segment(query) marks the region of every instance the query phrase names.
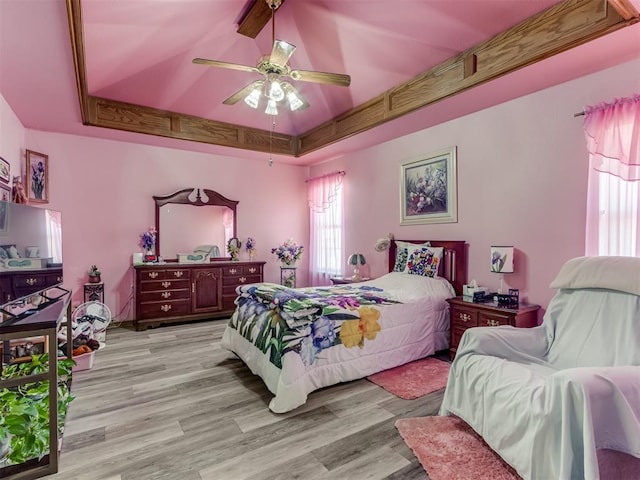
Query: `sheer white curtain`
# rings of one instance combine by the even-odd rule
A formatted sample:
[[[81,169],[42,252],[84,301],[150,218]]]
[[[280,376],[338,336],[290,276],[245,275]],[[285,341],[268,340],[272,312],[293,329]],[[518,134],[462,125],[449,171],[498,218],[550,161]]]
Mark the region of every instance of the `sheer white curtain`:
[[[585,108],[585,116],[584,127],[589,154],[589,177],[587,207],[586,238],[586,255],[596,256],[603,255],[640,256],[640,94],[629,98],[616,99],[613,103],[603,103]]]
[[[308,203],[310,210],[310,271],[311,285],[330,285],[330,277],[341,275],[344,258],[343,192],[342,183],[344,172],[337,172],[311,179],[307,181],[308,197]]]

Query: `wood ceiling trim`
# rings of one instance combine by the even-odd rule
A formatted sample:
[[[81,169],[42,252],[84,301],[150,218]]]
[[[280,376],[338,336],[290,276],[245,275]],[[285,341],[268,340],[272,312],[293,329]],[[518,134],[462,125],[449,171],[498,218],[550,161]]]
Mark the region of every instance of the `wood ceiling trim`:
[[[81,0],[66,0],[77,87],[83,124],[243,149],[298,157],[372,128],[438,101],[531,64],[545,59],[639,21],[638,15],[626,20],[618,11],[636,11],[628,0],[580,0],[567,0],[470,49],[354,108],[304,133],[298,137],[166,111],[94,97],[88,95],[81,7]],[[268,8],[266,1],[255,0]],[[607,8],[610,2],[614,8]]]
[[[143,106],[125,103],[97,97],[89,96],[89,124],[95,126],[158,136],[218,145],[289,156],[295,155],[296,140],[294,136],[216,121]]]
[[[299,140],[300,147],[298,155],[302,156],[310,152],[375,127],[443,99],[555,55],[636,22],[637,18],[626,20],[602,0],[567,0],[524,21],[517,25],[392,89],[370,101],[364,109],[359,106],[300,135]],[[379,112],[380,105],[387,105],[387,111]],[[476,60],[467,60],[474,55]],[[335,125],[334,129],[328,128],[331,124]],[[331,135],[321,135],[331,131]]]
[[[248,9],[246,13],[239,22],[237,32],[251,38],[256,38],[257,36],[270,20],[272,15],[270,7],[265,0],[254,0],[253,4]],[[281,5],[285,2],[282,0]]]
[[[88,95],[86,72],[83,31],[82,12],[80,4],[80,0],[67,0],[67,13],[70,32],[72,53],[74,63],[75,77],[79,98],[82,123],[86,125],[89,120],[89,108],[87,99]]]

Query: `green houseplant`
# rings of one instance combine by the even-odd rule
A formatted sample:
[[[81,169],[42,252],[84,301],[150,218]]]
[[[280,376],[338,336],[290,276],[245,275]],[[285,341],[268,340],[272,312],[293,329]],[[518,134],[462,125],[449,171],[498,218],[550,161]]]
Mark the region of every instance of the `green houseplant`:
[[[40,459],[49,452],[49,386],[47,381],[29,383],[11,388],[0,389],[0,467],[19,464],[34,458]],[[68,406],[74,398],[69,389],[66,379],[70,375],[75,362],[71,359],[60,359],[57,364],[58,383],[57,387],[58,405],[58,431],[62,433]],[[48,354],[32,355],[30,362],[13,364],[3,367],[1,380],[23,377],[48,371]]]
[[[92,265],[89,271],[88,272],[89,279],[89,283],[100,283],[101,279],[101,272],[96,265]]]

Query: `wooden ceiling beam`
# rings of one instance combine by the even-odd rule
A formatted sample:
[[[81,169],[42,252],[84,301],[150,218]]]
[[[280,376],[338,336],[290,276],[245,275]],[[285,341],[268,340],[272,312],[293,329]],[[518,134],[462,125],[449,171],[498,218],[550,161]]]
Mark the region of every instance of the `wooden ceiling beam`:
[[[221,122],[133,104],[125,103],[97,97],[88,96],[89,112],[89,125],[119,130],[211,144],[281,155],[294,156],[297,144],[296,138],[290,135]]]
[[[637,18],[626,20],[602,0],[565,0],[480,44],[462,53],[361,105],[300,135],[298,156],[301,156],[372,128],[449,97],[607,34],[636,22]],[[629,0],[609,0],[623,3]]]
[[[252,5],[247,10],[245,14],[240,20],[237,32],[251,38],[256,38],[257,36],[270,20],[272,15],[270,7],[265,0],[254,0]],[[283,4],[285,0],[281,0],[281,4]]]
[[[630,20],[639,16],[640,16],[638,9],[633,3],[629,0],[608,0],[609,4],[626,20]],[[635,1],[640,4],[637,0]]]

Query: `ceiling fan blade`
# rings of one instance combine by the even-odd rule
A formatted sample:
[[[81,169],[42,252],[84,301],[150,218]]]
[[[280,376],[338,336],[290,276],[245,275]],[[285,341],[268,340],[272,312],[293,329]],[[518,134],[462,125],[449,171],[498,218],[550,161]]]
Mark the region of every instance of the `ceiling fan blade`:
[[[272,51],[269,58],[269,62],[284,67],[295,50],[296,46],[280,40],[275,40],[273,46]]]
[[[201,58],[195,58],[191,61],[195,64],[200,64],[210,66],[219,67],[250,72],[259,72],[259,70],[255,67],[238,64],[233,63],[214,60],[210,60]]]
[[[265,81],[258,80],[249,84],[238,91],[223,101],[223,104],[228,105],[234,105],[240,100],[244,98],[255,88],[260,88]]]
[[[349,75],[314,71],[294,70],[289,73],[289,76],[295,80],[320,83],[347,87],[350,85],[351,79]]]

